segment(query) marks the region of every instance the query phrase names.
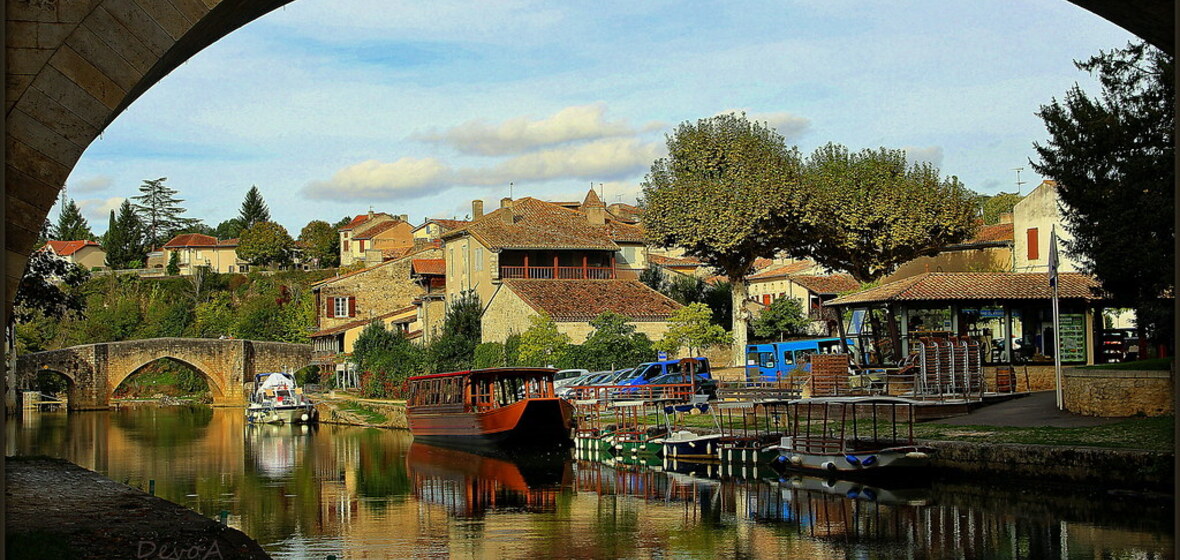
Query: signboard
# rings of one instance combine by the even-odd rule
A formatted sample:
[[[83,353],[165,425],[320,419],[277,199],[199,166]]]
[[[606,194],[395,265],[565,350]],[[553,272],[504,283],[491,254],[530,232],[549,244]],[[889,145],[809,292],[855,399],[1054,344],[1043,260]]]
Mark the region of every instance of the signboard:
[[[1062,314],[1059,320],[1060,332],[1060,359],[1064,362],[1085,362],[1086,356],[1085,323],[1083,314]]]
[[[668,353],[665,351],[660,351],[657,356],[658,360],[659,361],[663,361],[668,360]]]

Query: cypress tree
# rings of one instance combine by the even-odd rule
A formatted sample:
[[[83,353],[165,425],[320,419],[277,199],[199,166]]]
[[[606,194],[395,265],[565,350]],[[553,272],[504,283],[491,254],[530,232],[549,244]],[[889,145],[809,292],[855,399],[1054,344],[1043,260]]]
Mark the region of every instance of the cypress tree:
[[[120,205],[118,216],[112,211],[110,221],[110,226],[105,236],[103,244],[107,254],[107,265],[113,269],[132,268],[131,264],[138,261],[142,267],[144,260],[143,231],[138,218],[130,202],[126,200]]]
[[[243,230],[251,227],[258,223],[271,221],[269,210],[260,193],[257,186],[252,186],[247,193],[240,209],[239,217],[237,219]]]

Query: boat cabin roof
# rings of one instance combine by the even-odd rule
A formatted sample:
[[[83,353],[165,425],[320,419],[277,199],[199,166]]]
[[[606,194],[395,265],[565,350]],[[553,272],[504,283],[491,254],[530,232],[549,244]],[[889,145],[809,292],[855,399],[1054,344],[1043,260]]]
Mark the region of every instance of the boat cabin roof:
[[[851,396],[849,397],[816,397],[797,399],[788,402],[791,404],[904,404],[906,405],[919,404],[920,401],[898,397],[886,396]]]
[[[462,376],[513,377],[546,374],[551,378],[558,370],[551,368],[506,367],[504,368],[491,368],[471,370],[415,376],[409,377],[407,381],[414,381]]]

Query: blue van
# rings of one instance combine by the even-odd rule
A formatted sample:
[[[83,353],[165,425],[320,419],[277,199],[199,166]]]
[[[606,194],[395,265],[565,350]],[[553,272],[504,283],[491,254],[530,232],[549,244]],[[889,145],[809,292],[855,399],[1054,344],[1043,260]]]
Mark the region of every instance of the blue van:
[[[798,368],[810,373],[810,355],[819,353],[823,354],[838,353],[842,351],[839,338],[820,338],[792,341],[748,345],[746,351],[746,381],[776,381]],[[854,339],[844,339],[851,352],[855,352]]]

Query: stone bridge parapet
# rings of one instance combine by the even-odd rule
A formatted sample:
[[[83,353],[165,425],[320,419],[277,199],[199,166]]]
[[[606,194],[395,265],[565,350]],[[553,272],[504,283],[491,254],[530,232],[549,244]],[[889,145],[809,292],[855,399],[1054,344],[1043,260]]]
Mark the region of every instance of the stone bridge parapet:
[[[128,377],[146,365],[162,358],[169,358],[185,363],[203,375],[208,382],[215,406],[243,406],[246,402],[245,384],[252,382],[255,373],[297,370],[311,363],[312,345],[232,339],[157,338],[83,345],[18,356],[15,381],[18,391],[33,389],[39,371],[58,372],[69,380],[69,409],[74,410],[106,409],[115,389]]]

